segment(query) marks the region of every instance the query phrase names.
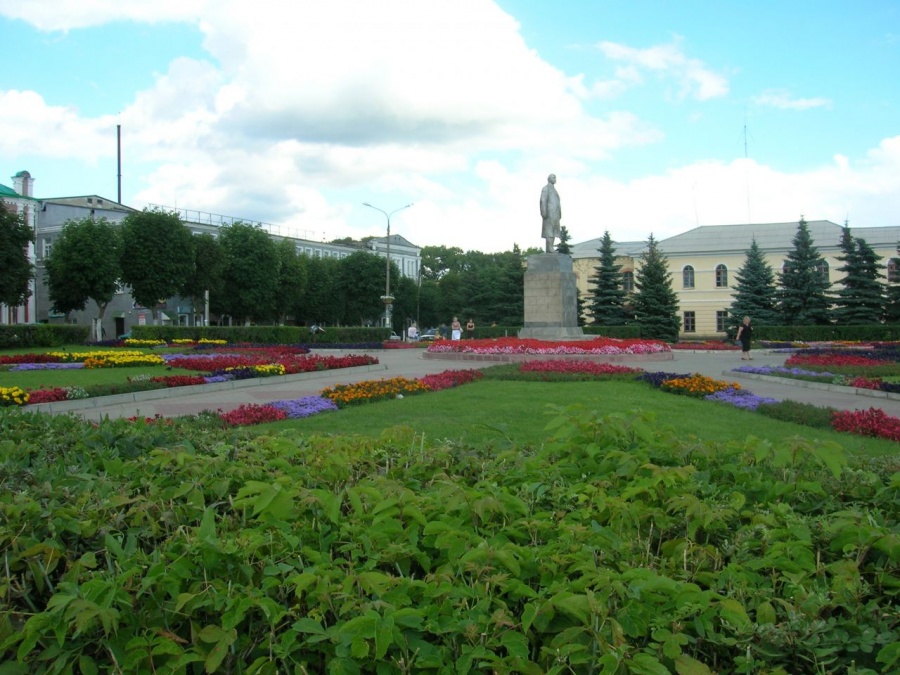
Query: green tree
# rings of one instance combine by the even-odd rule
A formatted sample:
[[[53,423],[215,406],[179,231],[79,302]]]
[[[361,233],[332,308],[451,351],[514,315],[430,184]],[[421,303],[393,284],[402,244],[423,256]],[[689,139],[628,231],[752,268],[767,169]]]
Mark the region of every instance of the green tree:
[[[195,313],[205,306],[206,293],[209,292],[211,298],[220,298],[223,286],[223,277],[225,266],[225,253],[217,239],[210,234],[205,233],[191,237],[193,248],[193,269],[180,293],[184,296],[191,299]]]
[[[222,313],[229,315],[240,323],[273,321],[277,316],[276,299],[278,289],[280,260],[275,242],[260,226],[241,222],[236,222],[220,229],[219,240],[225,254],[225,265],[223,273],[223,296],[220,300]]]
[[[16,212],[14,207],[0,200],[0,303],[12,306],[21,305],[31,294],[30,283],[34,276],[34,267],[28,256],[28,244],[34,242],[34,233],[26,222],[24,216]]]
[[[102,321],[108,306],[116,294],[121,274],[121,233],[119,227],[111,223],[105,218],[86,218],[66,221],[45,263],[45,280],[47,284],[49,298],[56,311],[66,314],[85,309],[90,299],[96,304],[97,314],[93,322],[93,333],[96,340],[102,340]]]
[[[288,315],[294,314],[296,308],[300,306],[307,283],[307,269],[302,256],[298,254],[295,241],[288,239],[282,239],[277,246],[277,252],[279,259],[278,285],[275,304],[277,316],[282,324],[286,322]]]
[[[562,254],[571,255],[571,247],[569,244],[571,237],[566,227],[567,226],[561,226],[560,230],[559,241],[556,246],[556,252]]]
[[[827,278],[827,264],[821,256],[814,244],[805,219],[801,217],[796,234],[792,242],[793,248],[789,252],[782,272],[778,275],[780,287],[779,295],[782,318],[786,325],[822,325],[830,323],[828,291],[831,285]]]
[[[840,286],[834,295],[835,307],[833,311],[834,318],[842,325],[868,325],[878,323],[885,312],[885,290],[881,280],[881,271],[884,266],[879,264],[882,258],[876,254],[864,239],[852,237],[849,226],[845,223],[840,243],[842,254],[837,258],[844,264],[837,270],[845,274]]]
[[[193,271],[194,251],[191,232],[181,220],[177,213],[154,209],[140,212],[131,213],[122,221],[121,230],[122,239],[121,250],[121,280],[130,286],[133,298],[140,304],[151,308],[181,292]]]
[[[435,246],[425,246],[420,250],[421,267],[423,280],[438,281],[446,274],[450,272],[458,272],[462,271],[464,251],[457,247]]]
[[[633,303],[636,319],[641,326],[641,337],[671,341],[677,341],[680,327],[677,296],[672,287],[672,277],[668,270],[667,259],[659,248],[658,243],[651,234],[648,240],[647,248],[640,257],[641,264],[636,272],[635,285],[637,290],[635,294]]]
[[[895,323],[900,322],[900,258],[891,258],[891,266],[889,266],[888,283],[886,293],[885,321],[889,323]],[[900,253],[900,245],[898,243],[897,252]]]
[[[384,310],[382,298],[385,294],[387,268],[386,259],[367,251],[358,251],[340,260],[339,285],[343,311],[341,315],[341,321],[350,325],[363,325],[370,321],[377,323]],[[390,269],[390,286],[391,294],[396,299],[409,300],[398,296],[400,289],[399,282],[400,276],[397,266],[391,260]]]
[[[777,290],[774,271],[766,260],[755,238],[745,253],[745,260],[743,265],[737,272],[735,276],[737,282],[734,288],[734,298],[728,313],[727,327],[729,334],[734,335],[744,316],[750,316],[754,324],[760,326],[779,325],[781,317],[777,307]]]
[[[340,325],[343,321],[342,295],[340,291],[340,274],[342,265],[349,257],[342,260],[334,258],[317,258],[304,256],[307,270],[307,288],[299,308],[296,313],[297,324]]]
[[[601,241],[599,264],[594,268],[596,273],[588,279],[588,284],[591,288],[588,303],[588,311],[595,325],[612,326],[625,325],[631,317],[625,308],[627,294],[624,288],[624,276],[621,271],[621,266],[616,263],[615,249],[610,234],[606,231]]]

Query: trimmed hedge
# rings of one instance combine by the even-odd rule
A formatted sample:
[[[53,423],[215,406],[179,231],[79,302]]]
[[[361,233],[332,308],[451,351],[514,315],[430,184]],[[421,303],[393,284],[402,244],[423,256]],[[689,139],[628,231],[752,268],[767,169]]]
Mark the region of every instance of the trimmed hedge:
[[[90,327],[83,325],[59,324],[13,324],[11,325],[0,325],[0,348],[58,347],[68,344],[79,344],[87,342],[90,334]]]
[[[587,335],[594,335],[620,339],[634,339],[641,338],[641,327],[637,324],[632,324],[621,326],[613,326],[591,325],[583,327],[583,332]]]
[[[900,341],[900,324],[879,324],[860,326],[826,325],[818,326],[760,326],[754,324],[754,340],[785,341]]]
[[[322,332],[311,334],[308,328],[295,326],[262,326],[136,326],[132,328],[131,336],[137,339],[160,339],[168,341],[175,339],[208,339],[225,340],[232,343],[243,342],[266,344],[345,344],[350,343],[383,342],[389,339],[391,330],[380,327],[328,327]]]

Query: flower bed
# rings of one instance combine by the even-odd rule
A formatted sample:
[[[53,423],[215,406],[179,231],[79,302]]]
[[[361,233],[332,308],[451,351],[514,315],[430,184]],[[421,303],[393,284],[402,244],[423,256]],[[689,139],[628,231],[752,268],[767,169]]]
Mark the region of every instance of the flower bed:
[[[679,342],[671,345],[671,349],[676,350],[692,350],[715,351],[738,351],[742,347],[733,343],[720,340],[710,340],[701,342]]]
[[[842,411],[834,413],[832,417],[832,427],[836,430],[860,435],[884,438],[900,442],[900,419],[887,415],[882,409],[870,408],[864,411]]]
[[[519,367],[519,372],[546,373],[581,374],[596,376],[619,374],[635,374],[643,372],[641,369],[604,363],[599,363],[587,361],[547,361],[538,360],[522,362]]]
[[[436,353],[507,354],[570,354],[574,355],[581,354],[611,355],[620,354],[652,354],[672,351],[670,346],[664,342],[630,339],[597,338],[593,340],[571,341],[553,341],[533,339],[501,338],[478,340],[446,340],[429,344],[427,352]]]
[[[660,388],[668,392],[702,398],[720,391],[727,389],[740,390],[740,385],[736,383],[729,383],[699,374],[694,374],[688,377],[669,379],[661,383]]]
[[[430,390],[421,381],[402,377],[396,377],[370,381],[366,381],[345,385],[338,385],[322,390],[321,395],[331,400],[340,408],[410,395],[423,393]]]
[[[746,410],[755,411],[759,405],[777,403],[777,399],[758,396],[749,391],[732,387],[727,387],[709,395],[705,396],[705,400],[722,402]]]

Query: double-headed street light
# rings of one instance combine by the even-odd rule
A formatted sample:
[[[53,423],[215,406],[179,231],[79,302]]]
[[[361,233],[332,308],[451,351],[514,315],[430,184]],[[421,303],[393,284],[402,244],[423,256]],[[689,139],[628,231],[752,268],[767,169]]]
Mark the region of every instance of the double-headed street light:
[[[413,204],[408,204],[390,212],[385,211],[368,203],[363,203],[363,205],[376,210],[384,214],[387,220],[386,259],[386,278],[385,295],[381,298],[385,306],[385,314],[384,319],[385,327],[392,327],[391,320],[391,314],[393,298],[390,291],[390,219],[393,214],[397,212],[413,206]]]

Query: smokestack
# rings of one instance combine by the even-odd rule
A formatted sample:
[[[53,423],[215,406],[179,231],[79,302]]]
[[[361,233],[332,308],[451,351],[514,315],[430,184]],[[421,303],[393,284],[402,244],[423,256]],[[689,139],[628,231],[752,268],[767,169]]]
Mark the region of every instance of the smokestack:
[[[122,179],[121,140],[121,125],[117,124],[117,168],[118,166],[117,179],[118,188],[117,197],[117,203],[122,204]]]
[[[13,182],[14,190],[20,195],[24,197],[33,197],[33,185],[34,181],[29,172],[24,170],[17,173],[13,178]]]

